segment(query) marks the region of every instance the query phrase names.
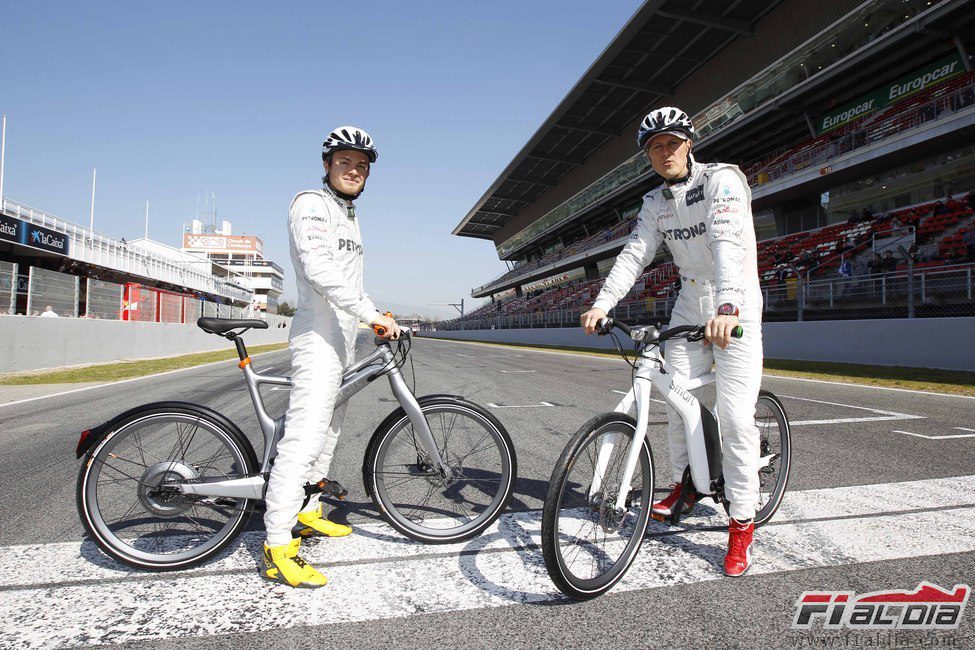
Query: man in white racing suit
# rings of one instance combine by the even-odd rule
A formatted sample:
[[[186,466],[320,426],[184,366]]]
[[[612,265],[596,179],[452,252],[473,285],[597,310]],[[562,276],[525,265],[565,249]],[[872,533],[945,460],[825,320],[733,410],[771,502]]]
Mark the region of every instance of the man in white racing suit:
[[[727,576],[740,576],[749,568],[753,523],[759,498],[760,437],[753,416],[761,382],[763,361],[761,326],[762,298],[758,279],[756,242],[750,204],[751,195],[746,178],[736,165],[697,163],[691,154],[693,127],[686,113],[670,106],[649,113],[641,125],[638,142],[665,183],[645,196],[636,228],[618,258],[594,304],[580,319],[588,334],[627,293],[638,277],[653,260],[660,244],[666,242],[681,276],[681,288],[668,326],[705,324],[705,335],[712,344],[675,339],[666,344],[666,357],[676,370],[691,378],[703,374],[716,365],[717,415],[721,427],[725,494],[730,502],[729,549],[723,565]],[[669,516],[679,497],[688,457],[682,420],[668,405],[668,434],[674,483],[670,494],[651,508],[656,513]],[[731,340],[731,334],[740,323],[744,333],[740,340]],[[692,494],[686,510],[692,509],[697,496]]]
[[[326,584],[327,578],[298,556],[301,537],[292,537],[292,530],[299,521],[303,527],[298,535],[348,536],[352,528],[332,522],[322,516],[322,504],[313,498],[302,512],[306,484],[327,477],[347,405],[334,406],[344,369],[352,364],[359,322],[384,327],[386,337],[397,338],[400,330],[392,318],[381,315],[363,289],[363,246],[353,201],[362,191],[377,153],[369,135],[354,127],[338,127],[323,144],[323,164],[326,172],[322,189],[298,193],[291,204],[288,221],[291,255],[297,277],[298,302],[289,337],[292,360],[293,387],[286,416],[284,435],[278,443],[266,493],[264,576],[292,586],[317,587]]]

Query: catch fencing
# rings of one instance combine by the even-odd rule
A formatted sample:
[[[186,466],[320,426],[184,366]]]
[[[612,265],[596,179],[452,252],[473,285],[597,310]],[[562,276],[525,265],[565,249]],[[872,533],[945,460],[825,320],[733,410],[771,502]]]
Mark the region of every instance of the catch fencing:
[[[49,270],[31,267],[29,271],[27,306],[27,314],[39,317],[44,312],[52,312],[58,316],[78,317],[80,278],[76,276]]]

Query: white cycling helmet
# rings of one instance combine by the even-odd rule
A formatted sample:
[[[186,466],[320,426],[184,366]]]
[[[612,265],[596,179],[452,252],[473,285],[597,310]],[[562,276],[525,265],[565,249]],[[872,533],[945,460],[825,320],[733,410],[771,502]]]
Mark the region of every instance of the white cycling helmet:
[[[647,114],[641,123],[638,133],[637,141],[638,147],[642,150],[653,136],[665,133],[670,133],[686,140],[693,140],[694,128],[688,115],[680,109],[675,107],[662,107]]]
[[[323,160],[338,151],[345,150],[353,150],[365,153],[373,164],[378,156],[378,152],[374,145],[371,137],[363,130],[353,126],[340,126],[332,131],[323,143],[323,149],[322,154]]]

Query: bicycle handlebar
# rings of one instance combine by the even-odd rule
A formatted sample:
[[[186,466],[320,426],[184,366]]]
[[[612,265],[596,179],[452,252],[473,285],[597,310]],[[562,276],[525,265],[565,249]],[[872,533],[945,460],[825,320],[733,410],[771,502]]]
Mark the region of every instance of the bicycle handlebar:
[[[634,328],[612,318],[604,318],[599,321],[597,328],[600,335],[608,334],[612,328],[619,329],[636,341],[659,344],[682,334],[688,334],[703,337],[704,325],[681,325],[661,332],[652,340],[646,341],[645,336],[649,331],[639,327]],[[740,339],[743,335],[743,329],[739,324],[732,332],[732,338]]]

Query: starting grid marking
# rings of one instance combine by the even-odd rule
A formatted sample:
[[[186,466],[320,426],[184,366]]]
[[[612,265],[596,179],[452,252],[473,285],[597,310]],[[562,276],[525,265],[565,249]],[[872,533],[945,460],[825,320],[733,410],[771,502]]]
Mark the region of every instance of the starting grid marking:
[[[445,612],[562,600],[546,574],[540,549],[540,511],[506,514],[481,537],[463,544],[425,546],[402,538],[380,523],[361,525],[351,537],[305,544],[301,554],[328,574],[331,582],[320,590],[297,590],[263,581],[257,571],[263,534],[245,533],[231,552],[199,569],[157,574],[133,571],[106,558],[89,542],[0,547],[0,561],[7,566],[30,566],[32,571],[0,573],[0,636],[8,646],[36,648],[146,641],[156,639],[236,634],[300,626],[403,617],[424,613]],[[975,551],[975,476],[789,492],[775,520],[756,534],[753,574],[768,574],[803,569]],[[722,530],[684,532],[647,538],[632,568],[613,592],[638,590],[723,579],[721,568],[728,533]],[[885,510],[887,504],[915,503],[918,493],[939,509]],[[687,519],[690,525],[724,525],[724,514]],[[792,612],[770,623],[788,628]],[[652,521],[652,533],[666,532],[670,528]]]

